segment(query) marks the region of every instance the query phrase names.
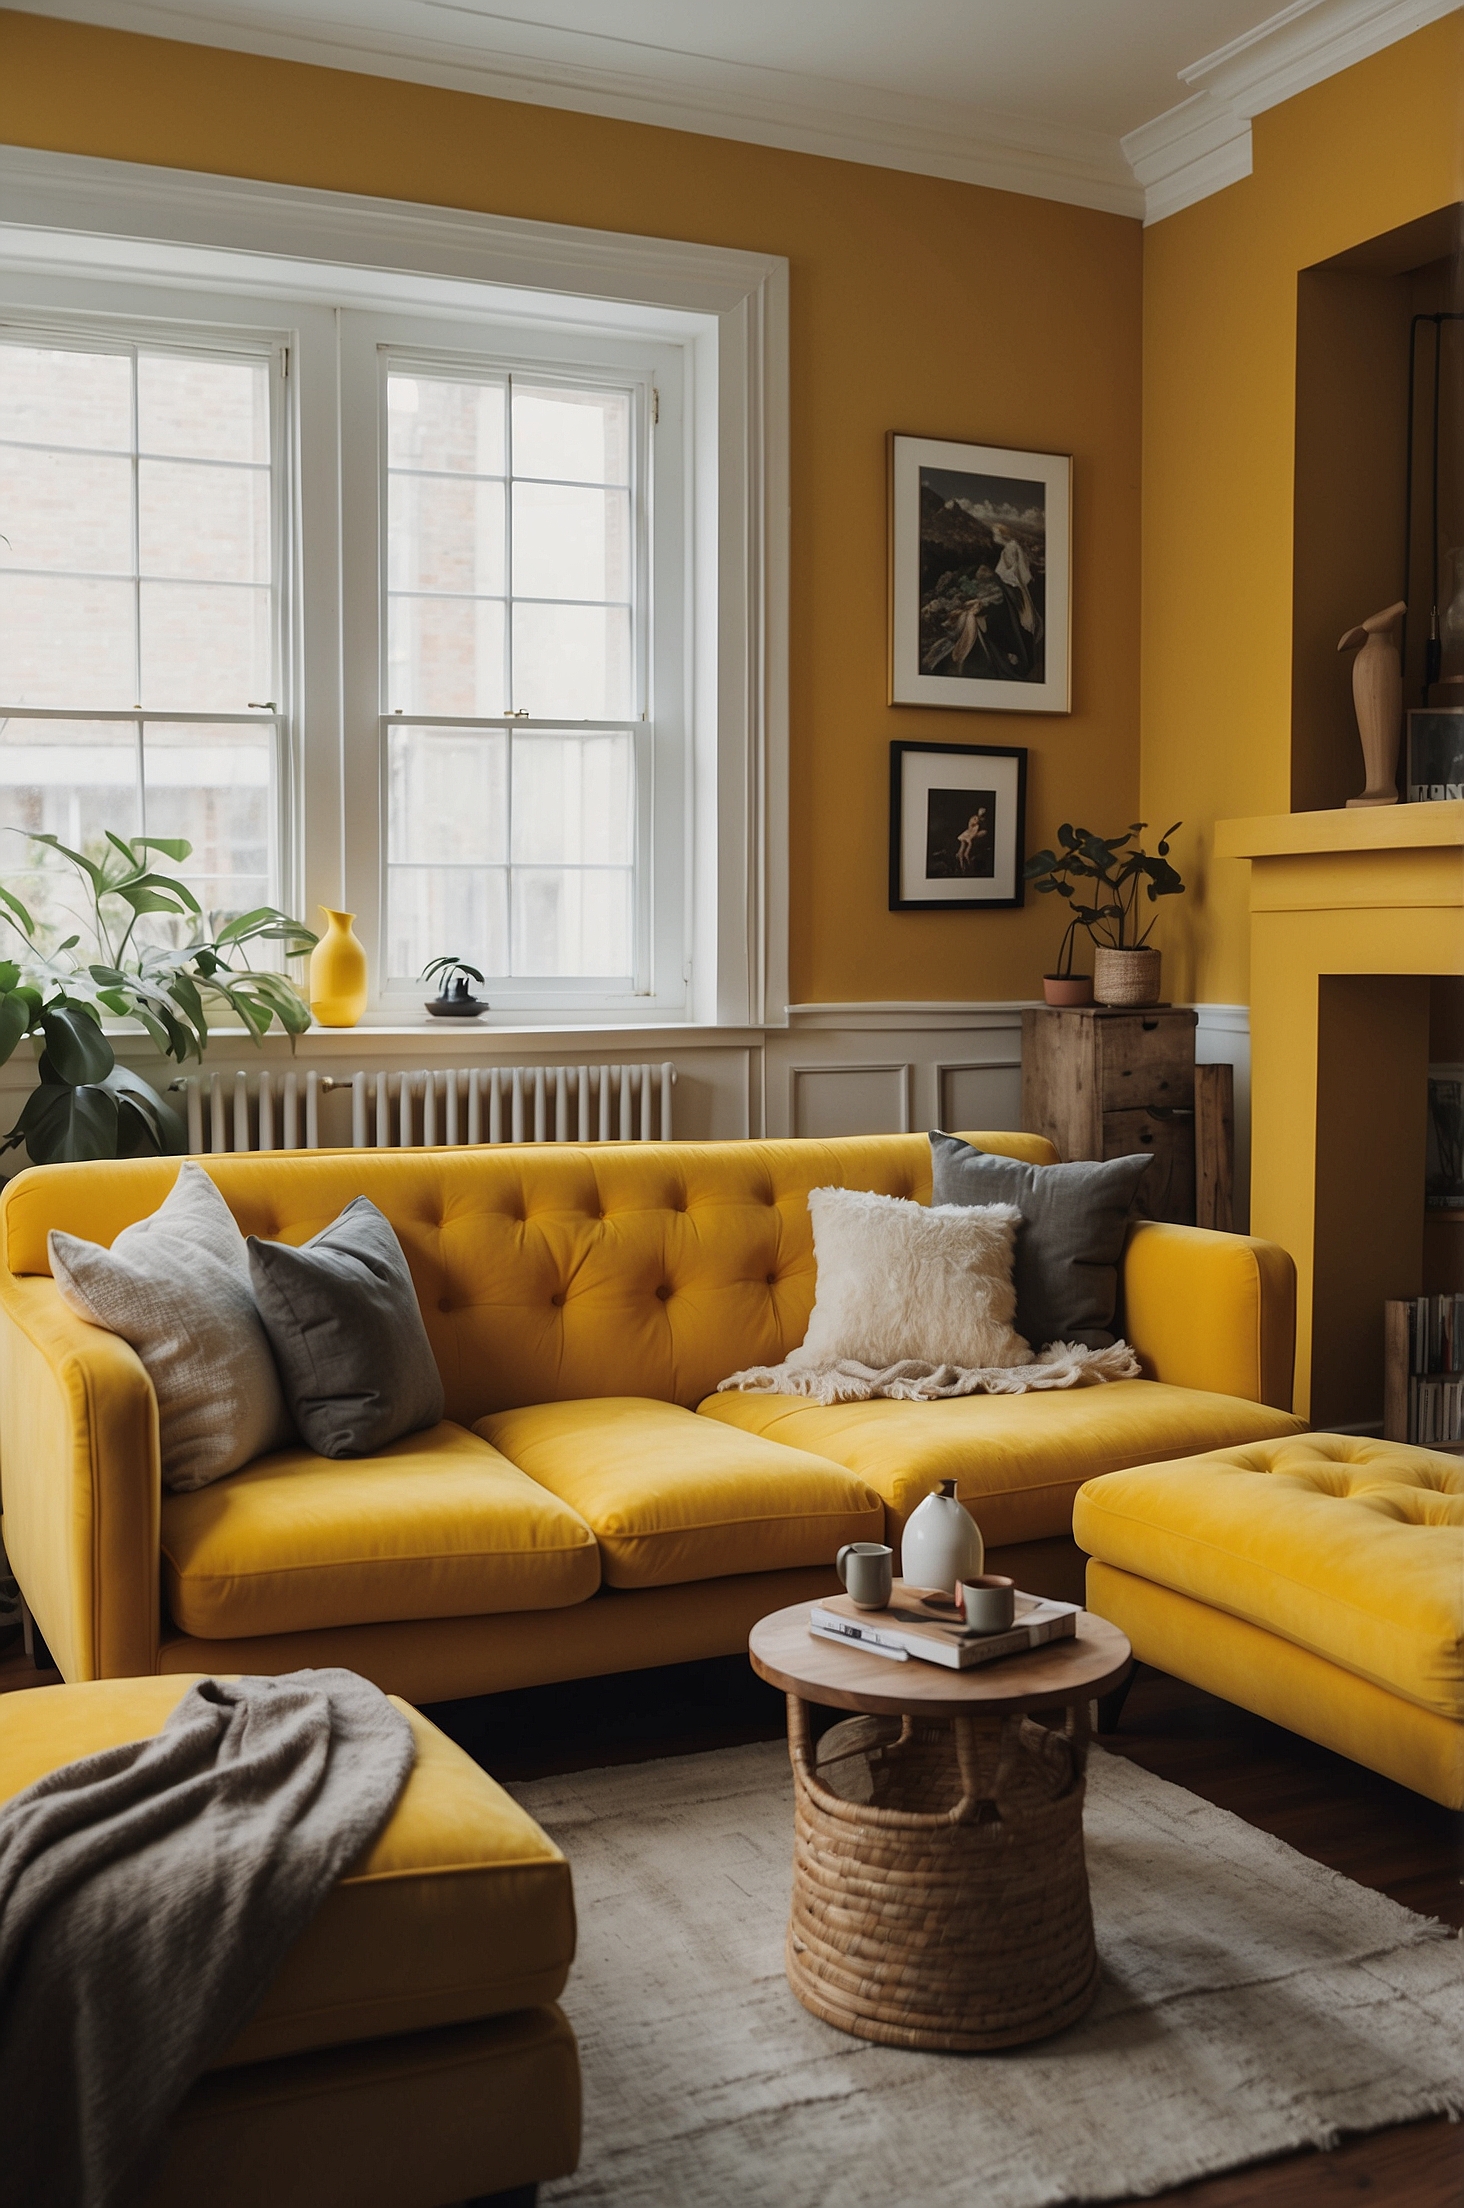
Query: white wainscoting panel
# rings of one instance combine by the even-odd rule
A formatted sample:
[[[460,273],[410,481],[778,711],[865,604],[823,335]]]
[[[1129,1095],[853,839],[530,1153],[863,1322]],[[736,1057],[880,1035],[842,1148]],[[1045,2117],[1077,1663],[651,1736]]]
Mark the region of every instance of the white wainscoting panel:
[[[1021,1124],[1021,1069],[1019,1056],[1008,1063],[949,1063],[936,1066],[938,1110],[937,1125],[947,1131],[1017,1131]]]
[[[912,1069],[909,1063],[856,1063],[789,1067],[791,1133],[798,1137],[819,1139],[890,1132],[908,1132],[910,1127],[910,1093]]]

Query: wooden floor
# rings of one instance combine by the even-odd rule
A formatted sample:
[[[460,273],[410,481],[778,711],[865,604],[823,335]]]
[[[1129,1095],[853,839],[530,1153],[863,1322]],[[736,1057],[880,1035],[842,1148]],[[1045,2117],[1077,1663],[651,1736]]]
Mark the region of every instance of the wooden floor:
[[[1464,1818],[1190,1687],[1141,1668],[1117,1731],[1102,1743],[1281,1839],[1301,1852],[1415,1909],[1464,1928]],[[519,1780],[784,1736],[784,1701],[736,1658],[433,1707],[428,1714],[499,1778]],[[1292,2155],[1156,2196],[1157,2208],[1246,2208],[1464,2208],[1464,2126],[1434,2120],[1346,2141],[1335,2152]],[[0,1692],[44,1683],[14,1645],[0,1652]]]

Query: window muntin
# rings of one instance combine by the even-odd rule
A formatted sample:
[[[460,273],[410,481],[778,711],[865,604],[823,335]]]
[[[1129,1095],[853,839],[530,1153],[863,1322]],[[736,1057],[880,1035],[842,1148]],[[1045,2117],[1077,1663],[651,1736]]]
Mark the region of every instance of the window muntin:
[[[280,872],[277,793],[280,708],[280,487],[272,348],[243,351],[12,326],[0,329],[0,503],[8,543],[0,544],[0,828],[49,830],[82,850],[112,831],[186,837],[195,849],[182,871],[206,912],[224,916],[275,899]],[[26,900],[71,932],[56,871],[28,846],[4,852],[5,876]]]
[[[644,499],[635,480],[636,394],[630,386],[571,382],[398,359],[386,363],[386,665],[388,977],[408,978],[439,950],[454,949],[495,979],[585,980],[634,987],[638,962],[637,818],[650,758],[641,710],[648,651],[645,594]]]

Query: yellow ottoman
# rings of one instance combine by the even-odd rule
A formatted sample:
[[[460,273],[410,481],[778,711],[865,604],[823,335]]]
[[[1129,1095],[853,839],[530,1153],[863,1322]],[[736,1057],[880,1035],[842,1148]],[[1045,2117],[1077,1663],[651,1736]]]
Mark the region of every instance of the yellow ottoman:
[[[1347,1755],[1453,1808],[1464,1808],[1464,1459],[1392,1442],[1323,1432],[1106,1474],[1085,1484],[1074,1502],[1073,1538],[1088,1555],[1087,1605],[1125,1631],[1137,1657]]]
[[[576,1940],[570,1869],[560,1851],[500,1787],[419,1713],[399,1702],[416,1736],[417,1762],[392,1818],[367,1857],[338,1886],[290,1953],[251,2021],[218,2065],[195,2086],[170,2128],[167,2155],[146,2208],[307,2208],[438,2208],[487,2196],[529,2200],[535,2183],[572,2172],[579,2153],[579,2076],[575,2040],[555,2001],[566,1979]],[[66,1761],[157,1732],[194,1679],[183,1675],[92,1682],[0,1696],[0,1801]]]

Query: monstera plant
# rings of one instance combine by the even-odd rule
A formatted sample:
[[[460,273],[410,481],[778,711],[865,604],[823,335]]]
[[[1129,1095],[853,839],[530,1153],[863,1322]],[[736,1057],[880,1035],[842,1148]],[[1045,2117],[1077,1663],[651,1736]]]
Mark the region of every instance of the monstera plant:
[[[95,857],[69,848],[48,832],[30,835],[74,871],[89,909],[79,930],[54,943],[57,928],[37,919],[14,892],[0,884],[0,916],[20,940],[14,957],[0,961],[0,1064],[9,1059],[28,1034],[39,1041],[38,1082],[0,1149],[25,1146],[35,1164],[182,1151],[184,1126],[163,1095],[120,1064],[102,1025],[104,1014],[137,1019],[164,1055],[180,1063],[205,1053],[211,1020],[227,1008],[256,1044],[276,1020],[292,1039],[310,1026],[309,1009],[286,974],[249,965],[248,945],[280,944],[286,956],[303,955],[317,940],[312,931],[274,907],[258,907],[211,932],[188,884],[156,865],[154,855],[181,865],[193,849],[184,839],[143,836],[125,839],[108,831]],[[140,921],[159,914],[175,921],[172,944],[137,934]]]

